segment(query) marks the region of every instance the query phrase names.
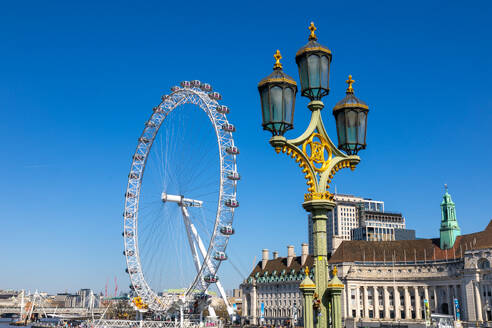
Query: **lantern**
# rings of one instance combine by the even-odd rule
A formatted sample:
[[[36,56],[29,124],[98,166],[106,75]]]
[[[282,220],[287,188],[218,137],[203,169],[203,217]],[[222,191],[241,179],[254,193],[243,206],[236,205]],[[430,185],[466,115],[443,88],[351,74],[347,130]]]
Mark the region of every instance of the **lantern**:
[[[344,151],[349,155],[356,155],[360,149],[366,149],[366,138],[367,116],[369,109],[365,103],[354,96],[354,91],[351,85],[355,82],[350,74],[346,83],[348,83],[348,87],[346,91],[346,97],[337,103],[333,110],[333,115],[335,116],[338,139],[338,148]]]
[[[263,129],[271,132],[274,136],[278,135],[282,136],[286,131],[293,128],[293,122],[295,103],[295,98],[297,90],[297,85],[295,81],[283,72],[280,60],[282,58],[278,49],[274,56],[276,62],[274,66],[274,70],[271,74],[260,81],[258,88],[260,95],[263,121],[262,123]]]
[[[296,62],[298,66],[301,84],[301,95],[309,98],[311,101],[316,100],[321,100],[321,98],[329,93],[329,74],[332,57],[331,51],[317,42],[317,37],[314,32],[317,29],[311,21],[310,29],[311,33],[309,37],[309,42],[296,53]]]

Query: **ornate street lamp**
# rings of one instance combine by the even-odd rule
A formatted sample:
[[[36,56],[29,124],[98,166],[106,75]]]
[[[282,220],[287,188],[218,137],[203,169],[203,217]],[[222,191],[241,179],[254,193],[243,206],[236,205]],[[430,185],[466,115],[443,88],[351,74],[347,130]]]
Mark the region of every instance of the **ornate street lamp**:
[[[297,85],[295,81],[283,72],[280,60],[282,57],[278,49],[274,56],[276,62],[274,66],[274,70],[271,74],[259,82],[258,87],[261,100],[263,124],[263,128],[269,131],[274,135],[278,135],[282,136],[286,131],[293,128],[293,120],[294,114],[295,98],[297,91]]]
[[[281,57],[279,51],[274,56],[276,60],[273,73],[261,80],[258,86],[262,108],[263,128],[272,133],[270,143],[278,153],[283,152],[295,159],[301,167],[307,181],[308,188],[302,205],[311,215],[313,222],[314,284],[307,276],[301,285],[305,304],[320,303],[318,319],[315,324],[316,328],[341,328],[340,295],[343,285],[337,277],[337,271],[334,270],[331,278],[328,270],[326,232],[327,213],[334,208],[333,194],[328,191],[332,178],[338,170],[349,167],[353,170],[359,162],[358,151],[366,147],[366,130],[368,106],[354,96],[352,85],[353,81],[351,75],[347,81],[349,85],[345,98],[337,104],[333,110],[338,134],[338,149],[327,134],[321,115],[324,105],[321,99],[329,93],[329,74],[332,55],[330,50],[318,43],[314,23],[310,24],[309,42],[297,52],[296,57],[301,83],[301,95],[310,99],[308,107],[311,111],[311,120],[306,130],[297,138],[288,140],[283,136],[286,131],[293,128],[293,119],[295,99],[297,88],[295,81],[284,73],[279,61]],[[313,311],[306,305],[304,311],[305,328],[313,328]]]

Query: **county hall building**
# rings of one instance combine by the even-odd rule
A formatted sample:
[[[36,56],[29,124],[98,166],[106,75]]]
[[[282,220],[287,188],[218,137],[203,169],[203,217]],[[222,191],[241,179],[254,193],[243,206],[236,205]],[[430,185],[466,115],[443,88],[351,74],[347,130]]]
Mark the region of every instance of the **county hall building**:
[[[441,206],[440,238],[431,239],[379,241],[344,240],[331,256],[329,262],[330,270],[336,265],[338,269],[338,276],[345,286],[342,296],[342,316],[346,326],[372,323],[397,322],[402,325],[424,324],[424,299],[429,302],[430,312],[438,314],[455,314],[455,298],[458,303],[461,320],[475,323],[488,321],[492,325],[492,220],[483,231],[470,234],[461,235],[456,216],[455,205],[446,189]],[[312,267],[313,259],[309,253],[307,244],[302,244],[301,256],[294,255],[294,246],[288,246],[288,257],[279,257],[275,251],[271,259],[268,250],[263,250],[262,258],[241,286],[243,293],[243,322],[253,324],[259,324],[261,319],[265,324],[278,325],[286,325],[292,322],[299,327],[303,324],[302,312],[303,302],[299,286],[305,275],[305,266],[309,267],[310,276],[314,280]]]

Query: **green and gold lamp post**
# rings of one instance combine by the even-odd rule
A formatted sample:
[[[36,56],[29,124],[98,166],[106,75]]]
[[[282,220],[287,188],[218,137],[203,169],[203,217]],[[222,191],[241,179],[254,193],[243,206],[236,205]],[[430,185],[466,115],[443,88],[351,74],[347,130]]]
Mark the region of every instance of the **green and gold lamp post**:
[[[366,147],[366,131],[368,108],[366,104],[355,97],[352,85],[355,81],[349,76],[346,96],[332,109],[335,118],[338,138],[338,147],[336,147],[327,134],[320,114],[324,106],[322,98],[329,94],[329,76],[332,54],[330,50],[317,42],[316,27],[311,23],[308,43],[297,52],[296,60],[299,70],[301,95],[310,99],[308,106],[311,112],[311,120],[306,130],[298,138],[287,140],[284,136],[285,132],[293,128],[293,120],[297,82],[284,73],[280,62],[281,56],[278,49],[274,56],[276,60],[273,73],[259,82],[258,87],[260,95],[263,121],[261,126],[272,133],[270,143],[277,153],[283,152],[294,159],[299,165],[307,181],[307,192],[304,196],[303,208],[311,214],[313,223],[315,298],[312,302],[316,304],[313,321],[316,328],[341,327],[341,315],[332,311],[328,312],[328,303],[333,308],[332,302],[336,300],[340,301],[339,297],[332,297],[338,294],[329,291],[329,277],[327,258],[326,222],[328,212],[334,208],[333,194],[328,191],[332,179],[336,172],[344,167],[354,169],[361,159],[357,155],[358,151]],[[304,305],[305,315],[308,303]],[[314,327],[310,325],[305,328]]]

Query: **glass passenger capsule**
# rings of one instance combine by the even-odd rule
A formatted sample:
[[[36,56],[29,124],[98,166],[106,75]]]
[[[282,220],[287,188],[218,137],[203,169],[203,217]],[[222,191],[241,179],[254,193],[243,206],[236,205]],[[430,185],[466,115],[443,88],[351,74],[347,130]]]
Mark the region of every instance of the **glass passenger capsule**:
[[[225,226],[220,228],[220,232],[224,235],[228,235],[229,236],[234,234],[234,229],[230,226]]]
[[[143,143],[148,144],[150,141],[151,140],[145,137],[141,137],[140,139],[139,137],[139,141]]]
[[[217,251],[213,257],[215,260],[222,261],[227,260],[227,254],[226,256],[225,252],[219,251],[218,252]]]
[[[227,178],[230,180],[240,180],[240,174],[237,172],[230,172],[229,174],[228,172]]]
[[[225,205],[231,208],[237,208],[239,206],[239,202],[235,199],[228,199],[225,201]]]
[[[218,105],[216,108],[217,112],[224,114],[229,114],[230,110],[228,107],[229,106],[222,105]]]
[[[210,98],[214,100],[221,100],[222,98],[221,94],[217,92],[210,92],[209,95]]]
[[[218,277],[215,275],[209,274],[204,277],[204,281],[208,283],[216,283],[218,281]]]
[[[130,179],[138,179],[139,177],[138,173],[130,172],[132,173],[128,173],[130,174],[128,175]]]
[[[123,251],[123,255],[129,256],[133,256],[134,255],[134,251],[130,251],[132,250],[128,251]]]
[[[123,216],[126,218],[132,218],[134,216],[132,212],[130,212],[126,211]]]
[[[130,192],[126,192],[125,195],[125,197],[130,198],[135,198],[135,194],[134,194]]]
[[[133,232],[129,231],[128,232],[124,233],[126,232],[122,232],[122,236],[127,237],[133,237]]]
[[[171,86],[171,91],[174,92],[178,91],[180,88],[177,86],[173,86],[172,88]]]
[[[200,87],[203,91],[210,92],[212,90],[212,86],[210,84],[206,83],[202,83]]]
[[[128,268],[124,271],[127,273],[133,274],[137,272],[137,269],[135,268],[128,269]]]
[[[144,156],[140,154],[137,154],[133,156],[133,159],[138,161],[142,161],[144,158]]]
[[[191,85],[192,84],[188,81],[183,81],[179,84],[181,84],[181,87],[185,88],[189,88]]]
[[[201,84],[201,81],[197,80],[193,80],[192,82],[191,80],[191,85],[196,88],[199,88]]]
[[[222,130],[226,131],[227,132],[235,132],[236,130],[234,125],[229,123],[226,123],[222,125]]]
[[[228,154],[235,155],[239,154],[239,150],[238,147],[234,146],[231,146],[226,148],[226,151]]]

